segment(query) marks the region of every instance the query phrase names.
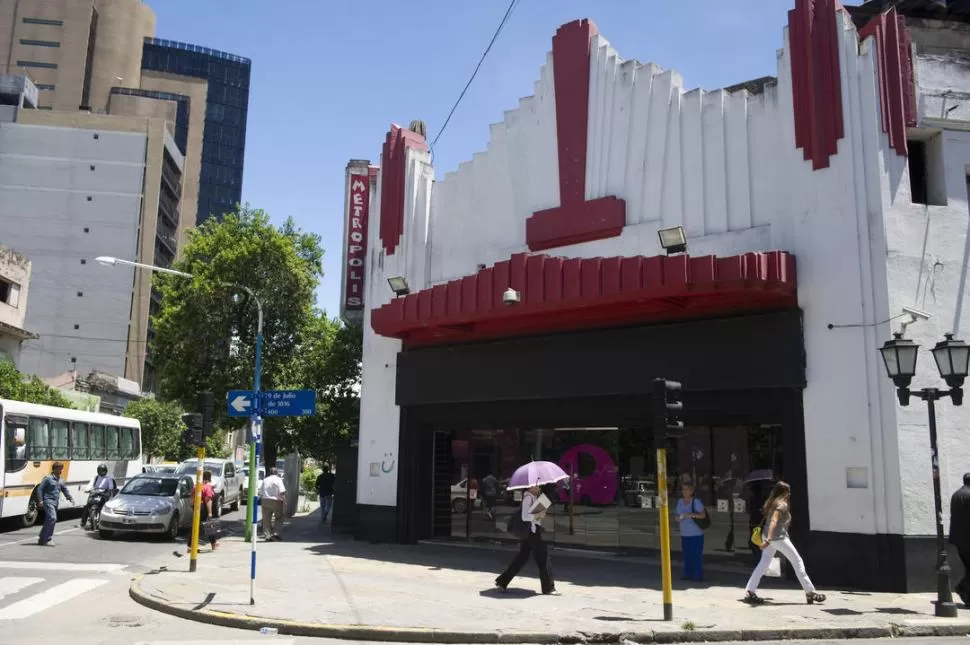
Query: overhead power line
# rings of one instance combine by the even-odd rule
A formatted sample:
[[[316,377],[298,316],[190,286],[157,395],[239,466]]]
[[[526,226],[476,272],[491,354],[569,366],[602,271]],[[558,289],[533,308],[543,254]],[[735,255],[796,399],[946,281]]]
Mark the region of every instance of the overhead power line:
[[[446,129],[453,115],[463,99],[478,73],[493,46],[507,23],[519,0],[511,0],[500,22],[469,79],[449,112],[447,117],[435,137],[431,144],[432,150]]]

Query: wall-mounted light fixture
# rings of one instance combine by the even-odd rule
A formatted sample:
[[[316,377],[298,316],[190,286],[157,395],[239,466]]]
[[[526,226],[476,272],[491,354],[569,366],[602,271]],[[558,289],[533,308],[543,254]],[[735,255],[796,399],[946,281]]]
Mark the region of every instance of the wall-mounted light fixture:
[[[661,245],[668,255],[687,252],[687,241],[685,232],[683,226],[678,226],[657,230]]]
[[[387,279],[389,286],[396,296],[403,296],[410,293],[409,285],[405,277],[399,276],[394,276]]]

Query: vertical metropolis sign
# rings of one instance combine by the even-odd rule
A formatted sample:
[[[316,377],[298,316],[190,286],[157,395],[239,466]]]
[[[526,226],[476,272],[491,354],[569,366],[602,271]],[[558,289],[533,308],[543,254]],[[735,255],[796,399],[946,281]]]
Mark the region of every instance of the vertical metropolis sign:
[[[341,307],[341,318],[348,323],[359,323],[363,320],[369,212],[371,192],[371,171],[369,160],[353,160],[348,163],[345,184],[345,237],[343,251]]]

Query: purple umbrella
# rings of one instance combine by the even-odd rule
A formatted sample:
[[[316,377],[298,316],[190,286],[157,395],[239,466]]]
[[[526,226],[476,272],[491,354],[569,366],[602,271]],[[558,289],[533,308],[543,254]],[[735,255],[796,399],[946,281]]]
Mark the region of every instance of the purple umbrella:
[[[509,481],[507,490],[516,490],[556,483],[563,480],[569,479],[569,475],[559,466],[553,462],[543,461],[533,461],[518,468],[513,474]]]

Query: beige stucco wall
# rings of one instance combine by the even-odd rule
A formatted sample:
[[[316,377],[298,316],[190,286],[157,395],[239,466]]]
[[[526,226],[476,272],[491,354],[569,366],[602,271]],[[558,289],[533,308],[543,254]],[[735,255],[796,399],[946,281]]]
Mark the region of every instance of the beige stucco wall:
[[[94,9],[98,17],[88,105],[95,111],[107,109],[111,86],[137,87],[140,76],[143,40],[155,34],[155,14],[143,0],[4,0],[0,4],[0,70],[9,73],[27,73],[35,83],[55,86],[54,90],[40,90],[40,105],[59,110],[75,111],[81,105],[91,23]],[[23,17],[62,20],[64,25],[23,24]],[[60,42],[59,48],[19,44],[22,39]],[[17,60],[57,64],[56,69],[17,66]]]
[[[177,118],[177,102],[168,100],[156,99],[148,97],[115,94],[110,97],[108,108],[108,113],[113,115],[154,118],[166,120],[170,133],[174,136],[175,126]]]
[[[208,84],[206,80],[155,72],[145,70],[141,78],[141,89],[161,91],[185,95],[190,98],[190,110],[183,173],[182,198],[180,208],[179,247],[180,251],[185,242],[185,231],[195,227],[198,204],[199,184],[201,168]]]
[[[40,91],[39,105],[68,110],[76,110],[81,100],[93,4],[93,0],[23,0],[19,2],[7,1],[0,3],[0,31],[5,32],[0,37],[0,68],[10,73],[26,73],[37,85],[55,85],[55,90],[44,89]],[[64,21],[62,26],[27,24],[23,23],[23,17]],[[29,67],[23,68],[18,66],[17,61],[27,61],[57,64],[57,69]],[[47,47],[20,44],[21,39],[59,42],[61,47]]]
[[[155,13],[141,0],[96,0],[95,5],[98,12],[97,35],[92,68],[90,106],[95,110],[107,109],[111,86],[137,87],[141,72],[142,53],[144,38],[155,36]]]

